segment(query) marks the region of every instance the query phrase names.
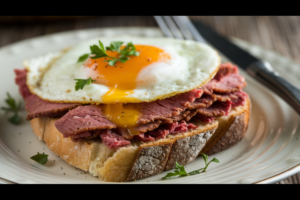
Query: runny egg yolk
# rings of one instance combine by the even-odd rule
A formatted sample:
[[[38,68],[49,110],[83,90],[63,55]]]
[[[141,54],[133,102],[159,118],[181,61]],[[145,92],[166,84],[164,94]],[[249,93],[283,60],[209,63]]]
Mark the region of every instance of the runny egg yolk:
[[[115,102],[128,102],[129,100],[134,103],[135,98],[128,96],[136,88],[137,82],[136,80],[139,73],[142,69],[156,62],[167,62],[171,58],[169,54],[165,52],[161,49],[153,46],[141,45],[135,45],[136,51],[140,52],[139,56],[130,56],[130,59],[123,63],[118,61],[115,66],[109,66],[105,60],[109,60],[112,58],[104,57],[95,59],[91,59],[87,62],[85,67],[88,67],[94,70],[97,75],[96,82],[93,83],[105,85],[109,87],[109,91],[102,97],[103,103],[103,112],[109,120],[116,124],[120,128],[129,128],[135,126],[140,115],[138,106],[129,106],[134,104],[123,105],[122,103],[109,104]],[[118,52],[112,51],[106,51],[107,55],[114,57],[118,57]],[[121,49],[125,47],[126,46],[122,46]]]

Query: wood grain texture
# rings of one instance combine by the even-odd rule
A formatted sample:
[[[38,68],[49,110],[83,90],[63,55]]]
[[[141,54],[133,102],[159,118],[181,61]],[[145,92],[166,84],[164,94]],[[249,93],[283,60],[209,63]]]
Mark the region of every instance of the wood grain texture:
[[[213,28],[225,36],[238,38],[268,49],[275,51],[291,59],[300,64],[300,16],[193,16],[190,18],[199,20]],[[146,27],[158,27],[152,16],[102,16],[100,17],[81,17],[72,19],[68,18],[64,20],[62,17],[59,21],[51,20],[41,20],[26,22],[26,20],[20,20],[14,21],[15,23],[0,22],[0,47],[26,39],[53,33],[81,29],[103,27],[126,27],[131,26]],[[300,173],[276,183],[277,184],[300,184]]]

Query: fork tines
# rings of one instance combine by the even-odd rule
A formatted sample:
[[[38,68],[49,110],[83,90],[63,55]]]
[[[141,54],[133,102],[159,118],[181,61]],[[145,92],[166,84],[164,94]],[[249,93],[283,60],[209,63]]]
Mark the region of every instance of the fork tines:
[[[206,43],[205,41],[200,34],[196,29],[187,16],[154,16],[154,17],[162,31],[165,36],[168,37],[180,39],[195,40],[200,41],[198,42]]]

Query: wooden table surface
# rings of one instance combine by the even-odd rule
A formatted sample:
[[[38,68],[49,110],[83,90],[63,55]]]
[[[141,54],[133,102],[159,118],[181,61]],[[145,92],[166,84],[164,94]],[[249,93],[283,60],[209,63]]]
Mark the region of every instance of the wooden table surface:
[[[221,16],[193,16],[190,18],[202,21],[216,30],[225,36],[232,36],[277,52],[292,59],[300,65],[300,17],[296,16]],[[158,27],[153,17],[147,16],[102,16],[100,17],[68,17],[64,18],[58,17],[28,17],[24,18],[16,17],[0,17],[0,47],[19,41],[26,39],[53,33],[87,28],[108,27],[148,26],[153,27]],[[277,184],[300,184],[300,173],[278,182]]]

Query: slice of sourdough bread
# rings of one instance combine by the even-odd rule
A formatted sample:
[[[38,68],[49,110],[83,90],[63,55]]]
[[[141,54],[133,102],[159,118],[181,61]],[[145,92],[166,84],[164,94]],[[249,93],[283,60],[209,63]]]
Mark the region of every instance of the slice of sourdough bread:
[[[244,136],[248,125],[250,112],[250,99],[247,99],[246,104],[238,107],[232,110],[229,116],[220,117],[212,123],[205,124],[196,120],[190,121],[199,127],[184,133],[173,135],[169,135],[164,139],[148,142],[132,141],[130,146],[120,148],[116,150],[112,149],[102,143],[100,139],[88,140],[74,143],[70,138],[64,138],[62,134],[55,128],[54,123],[57,119],[45,117],[37,118],[30,121],[32,127],[34,132],[40,140],[45,141],[48,147],[57,155],[70,164],[94,175],[105,181],[119,182],[140,179],[160,173],[164,170],[168,170],[175,167],[175,162],[185,165],[193,161],[201,152],[209,154],[216,153],[232,146],[242,139]]]

